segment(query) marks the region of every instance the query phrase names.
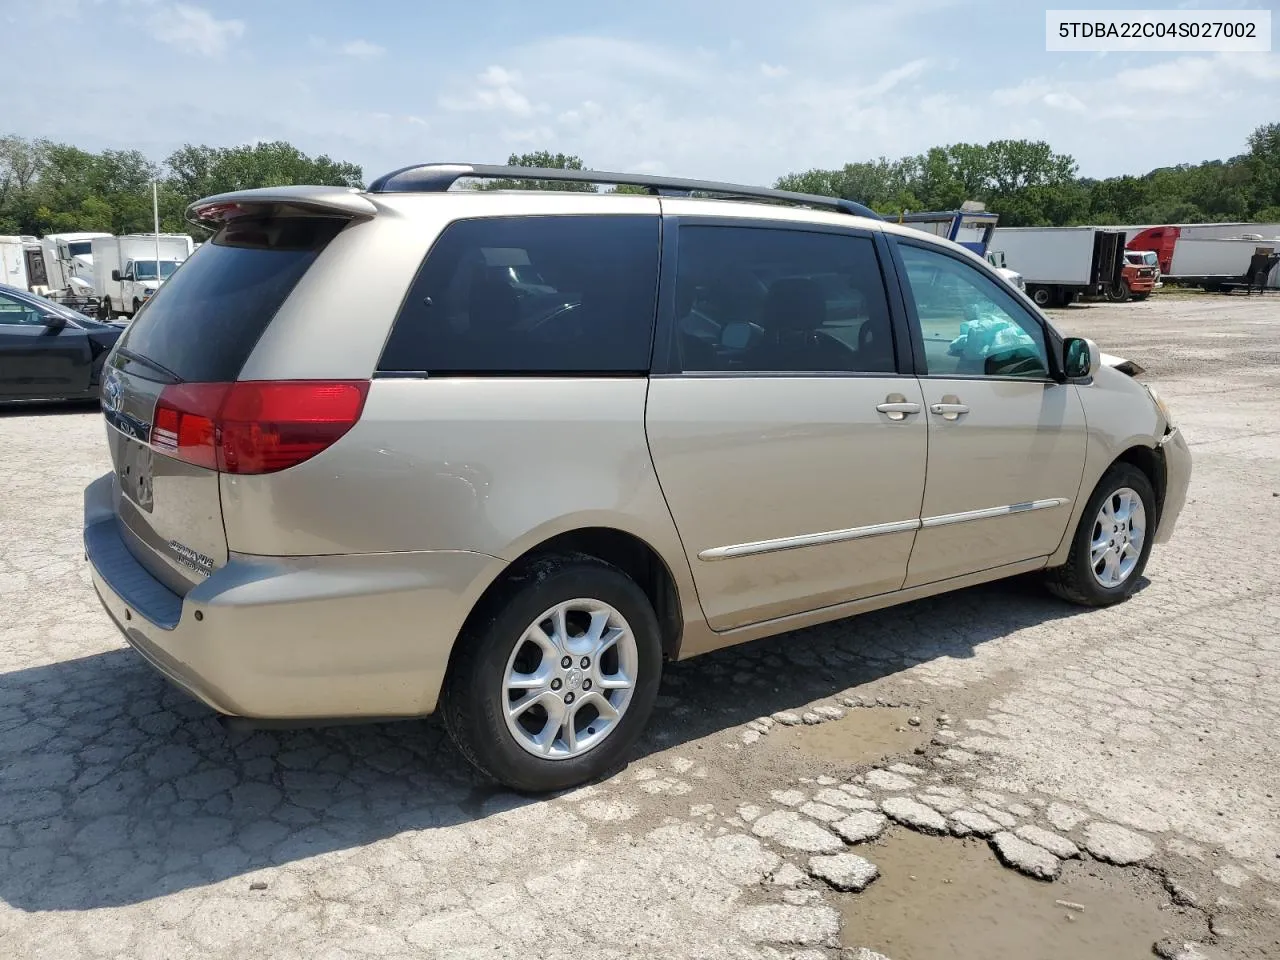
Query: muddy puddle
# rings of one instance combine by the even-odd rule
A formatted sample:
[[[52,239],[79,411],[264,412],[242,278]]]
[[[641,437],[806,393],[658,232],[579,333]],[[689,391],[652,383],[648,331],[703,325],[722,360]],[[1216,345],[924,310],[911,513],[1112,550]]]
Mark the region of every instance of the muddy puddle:
[[[916,746],[924,745],[929,737],[926,727],[911,727],[907,721],[917,712],[906,708],[877,708],[852,708],[843,718],[812,726],[799,726],[776,729],[771,735],[771,743],[787,749],[801,752],[809,757],[847,764],[872,764],[888,756],[912,752]]]
[[[860,895],[839,895],[844,946],[866,947],[897,960],[1119,960],[1153,957],[1152,943],[1167,936],[1194,931],[1195,919],[1161,907],[1168,899],[1157,883],[1145,874],[1135,875],[1094,863],[1068,862],[1059,881],[1048,883],[1032,880],[1000,865],[984,842],[930,837],[895,829],[884,841],[858,850],[878,865],[882,875]],[[1083,910],[1058,905],[1059,900],[1082,906]]]

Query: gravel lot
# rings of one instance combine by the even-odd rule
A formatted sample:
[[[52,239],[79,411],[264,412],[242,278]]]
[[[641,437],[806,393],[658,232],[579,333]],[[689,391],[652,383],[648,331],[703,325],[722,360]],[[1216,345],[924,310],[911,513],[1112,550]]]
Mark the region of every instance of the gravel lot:
[[[24,407],[0,412],[0,465],[10,494],[0,504],[0,956],[28,958],[451,957],[872,957],[975,957],[1075,958],[1149,956],[1156,940],[1165,957],[1280,957],[1280,601],[1280,426],[1280,298],[1160,295],[1144,303],[1059,310],[1058,323],[1148,367],[1197,457],[1192,491],[1173,543],[1154,551],[1143,590],[1120,609],[1083,612],[1054,601],[1029,580],[993,585],[729,650],[670,668],[651,732],[630,766],[607,782],[549,799],[518,798],[474,777],[434,722],[227,735],[204,708],[169,688],[124,645],[94,598],[80,548],[81,488],[109,468],[97,411]],[[931,918],[956,930],[945,944]]]

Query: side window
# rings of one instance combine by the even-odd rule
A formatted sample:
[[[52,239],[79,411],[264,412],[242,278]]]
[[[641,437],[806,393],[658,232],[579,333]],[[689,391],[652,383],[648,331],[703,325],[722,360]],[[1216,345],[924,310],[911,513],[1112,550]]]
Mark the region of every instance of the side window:
[[[645,374],[649,372],[658,275],[659,217],[610,215],[486,218],[454,222],[437,240],[416,276],[379,362],[380,371],[424,371],[440,374]]]
[[[921,326],[927,370],[930,376],[975,376],[1049,378],[1049,369],[1043,328],[1014,298],[976,268],[950,256],[902,243],[899,248],[906,267],[909,288]]]
[[[681,227],[678,240],[676,334],[679,365],[684,372],[717,371],[815,373],[824,372],[891,373],[896,370],[889,312],[873,240],[864,237],[776,228],[689,225]]]
[[[41,325],[43,321],[39,311],[24,303],[0,293],[0,325]]]

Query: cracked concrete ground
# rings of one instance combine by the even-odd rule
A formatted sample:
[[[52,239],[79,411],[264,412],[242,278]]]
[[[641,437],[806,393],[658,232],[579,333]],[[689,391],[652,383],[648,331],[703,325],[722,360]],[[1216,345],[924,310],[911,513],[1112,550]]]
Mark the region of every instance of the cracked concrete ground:
[[[0,461],[9,491],[0,510],[0,955],[26,958],[554,956],[833,957],[842,946],[911,950],[908,918],[935,905],[888,897],[869,915],[857,903],[901,880],[895,839],[910,816],[968,839],[935,838],[938,871],[954,869],[945,845],[984,843],[966,822],[1001,835],[1002,856],[1061,869],[1065,886],[1089,869],[1124,879],[1152,904],[1168,956],[1193,939],[1203,956],[1280,956],[1280,770],[1273,761],[1280,724],[1280,573],[1280,432],[1272,415],[1280,395],[1280,300],[1161,296],[1144,303],[1063,310],[1057,322],[1147,366],[1189,438],[1196,460],[1192,492],[1173,543],[1154,551],[1142,592],[1116,610],[1080,612],[1049,597],[1028,580],[992,585],[732,649],[670,668],[650,732],[626,770],[606,782],[554,798],[531,800],[498,790],[470,772],[435,722],[230,735],[123,646],[91,592],[79,542],[81,488],[108,468],[99,414],[86,408],[21,408],[0,413]],[[860,863],[828,856],[857,855],[880,867],[866,894],[836,892],[810,870],[857,888],[869,873]],[[1130,858],[1142,865],[1104,868],[1098,860]]]

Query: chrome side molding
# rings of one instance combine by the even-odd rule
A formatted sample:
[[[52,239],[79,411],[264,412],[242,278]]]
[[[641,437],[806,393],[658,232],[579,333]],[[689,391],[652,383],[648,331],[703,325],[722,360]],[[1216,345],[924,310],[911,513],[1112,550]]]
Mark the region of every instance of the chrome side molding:
[[[1067,498],[1050,498],[1039,500],[925,518],[891,522],[711,548],[700,551],[697,558],[704,561],[714,561],[783,551],[918,530],[1060,507],[1071,503]]]

